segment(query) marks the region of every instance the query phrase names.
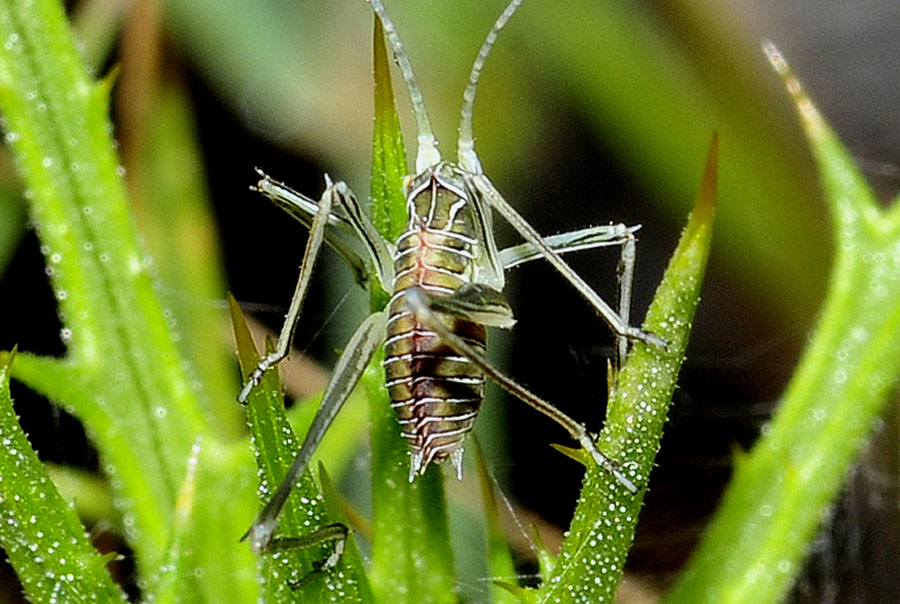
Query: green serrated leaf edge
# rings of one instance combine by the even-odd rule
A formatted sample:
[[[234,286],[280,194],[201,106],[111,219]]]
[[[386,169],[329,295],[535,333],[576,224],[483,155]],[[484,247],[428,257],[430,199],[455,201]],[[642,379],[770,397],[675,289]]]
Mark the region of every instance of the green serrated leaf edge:
[[[737,458],[733,478],[714,517],[686,569],[664,601],[668,604],[773,604],[781,601],[800,569],[810,543],[878,419],[893,397],[889,396],[900,375],[900,213],[897,202],[886,211],[881,210],[859,169],[805,92],[774,44],[764,43],[764,51],[792,97],[817,162],[833,221],[836,256],[822,313],[811,340],[787,388],[779,408],[751,452]]]
[[[619,374],[614,396],[608,407],[607,417],[599,442],[605,453],[619,464],[636,484],[646,487],[662,435],[664,424],[686,348],[692,320],[697,306],[711,240],[713,218],[715,214],[718,153],[718,141],[715,135],[710,146],[699,195],[680,240],[648,311],[643,327],[667,341],[667,349],[637,342]],[[536,602],[612,602],[620,581],[643,501],[644,491],[632,496],[607,472],[592,463],[587,470],[580,498],[567,536],[563,543],[556,564],[538,591]]]
[[[58,492],[20,427],[9,391],[10,367],[14,357],[14,352],[0,361],[0,544],[19,577],[28,598],[35,602],[126,602],[125,596],[113,581],[105,567],[110,558],[100,556],[93,547],[73,508]]]

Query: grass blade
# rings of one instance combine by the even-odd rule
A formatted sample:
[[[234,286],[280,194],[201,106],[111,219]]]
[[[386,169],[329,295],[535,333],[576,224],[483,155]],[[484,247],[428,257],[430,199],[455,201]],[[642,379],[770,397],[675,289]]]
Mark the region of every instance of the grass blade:
[[[487,565],[489,576],[493,578],[494,584],[491,589],[491,601],[497,604],[512,604],[518,601],[514,594],[518,589],[510,584],[516,575],[516,571],[509,545],[506,540],[500,521],[495,490],[496,486],[486,463],[480,447],[476,445],[475,451],[484,517],[484,522],[487,556]]]
[[[0,108],[6,121],[7,136],[19,164],[65,327],[68,355],[64,362],[22,354],[12,374],[77,414],[91,431],[111,473],[129,537],[145,577],[153,573],[162,561],[170,536],[172,511],[193,438],[207,430],[162,309],[152,287],[148,258],[138,245],[112,140],[108,117],[108,95],[112,80],[92,82],[79,58],[61,4],[55,0],[15,1],[0,4],[0,36],[8,42],[0,55]]]
[[[216,427],[224,440],[232,439],[242,433],[243,423],[240,412],[233,400],[236,383],[228,327],[228,314],[220,305],[225,296],[220,251],[205,183],[205,174],[194,120],[186,93],[179,86],[171,84],[154,89],[145,127],[146,139],[132,142],[138,149],[132,151],[133,162],[129,169],[129,184],[135,200],[134,207],[142,238],[153,257],[155,274],[160,281],[160,297],[177,328],[179,352],[190,361],[197,378],[203,385],[201,403],[209,423]]]
[[[10,261],[26,231],[26,217],[25,206],[18,192],[4,186],[0,188],[0,276],[4,273],[8,262]]]
[[[433,463],[424,475],[409,483],[409,453],[407,444],[399,437],[400,429],[384,386],[383,353],[379,352],[364,374],[363,380],[370,402],[373,491],[373,556],[370,575],[377,602],[423,604],[455,602],[452,553],[444,494],[442,468]]]
[[[763,49],[792,97],[817,162],[834,227],[836,256],[824,305],[817,328],[784,395],[778,411],[750,453],[738,457],[735,472],[721,504],[689,564],[665,601],[669,604],[735,603],[760,604],[780,602],[793,582],[817,529],[864,445],[869,431],[892,399],[890,393],[900,374],[900,223],[896,209],[882,211],[849,154],[803,90],[779,52],[768,42]]]
[[[711,145],[698,199],[648,312],[643,327],[665,339],[668,344],[667,350],[640,343],[636,344],[618,378],[615,394],[608,407],[607,419],[599,440],[606,454],[622,464],[637,485],[646,485],[658,451],[663,428],[690,332],[691,322],[697,305],[711,241],[711,231],[716,205],[717,141],[715,137]],[[607,471],[589,463],[577,509],[557,562],[539,590],[536,602],[612,602],[621,577],[643,501],[643,491],[631,497]]]
[[[390,70],[381,22],[376,16],[374,20],[373,47],[374,77],[374,106],[375,116],[373,136],[371,181],[372,219],[383,236],[390,241],[395,241],[407,224],[407,212],[402,185],[403,179],[408,173],[403,136],[395,105]]]
[[[390,405],[382,366],[383,354],[380,350],[366,371],[363,380],[370,403],[372,458],[373,512],[374,539],[371,578],[376,600],[382,602],[421,604],[455,601],[452,552],[443,489],[441,468],[432,465],[425,475],[409,483],[409,454],[407,445],[400,437],[399,426]],[[401,180],[407,173],[404,146],[394,103],[389,64],[380,21],[376,17],[374,29],[374,62],[376,106],[372,180],[372,213],[383,236],[395,240],[406,221],[406,209]],[[373,305],[384,305],[388,297],[373,294]]]
[[[341,594],[341,602],[366,602],[371,600],[361,561],[354,548],[348,548],[333,570],[314,576],[299,589],[292,589],[291,584],[297,583],[313,570],[313,563],[323,560],[330,554],[331,543],[306,549],[265,555],[262,570],[265,581],[265,599],[272,602],[328,602],[337,593]],[[253,390],[247,404],[247,416],[258,467],[260,500],[265,502],[280,483],[299,449],[301,440],[294,433],[286,417],[277,371],[268,371],[259,386]],[[329,516],[321,494],[308,468],[292,492],[279,519],[278,536],[300,536],[340,520]],[[242,371],[245,378],[258,364],[259,358],[242,313],[236,302],[231,298],[231,310]]]
[[[112,556],[101,556],[94,550],[72,506],[61,497],[18,424],[9,391],[10,366],[14,355],[9,355],[0,361],[0,468],[0,544],[20,578],[29,599],[35,602],[125,602],[124,595],[113,582],[105,566]]]
[[[154,584],[148,591],[148,601],[158,602],[165,604],[187,601],[200,601],[197,585],[190,579],[194,566],[191,559],[192,553],[189,543],[189,534],[195,512],[197,467],[202,444],[199,440],[195,445],[187,466],[186,474],[180,488],[175,513],[173,534],[166,561],[159,573],[154,579]]]

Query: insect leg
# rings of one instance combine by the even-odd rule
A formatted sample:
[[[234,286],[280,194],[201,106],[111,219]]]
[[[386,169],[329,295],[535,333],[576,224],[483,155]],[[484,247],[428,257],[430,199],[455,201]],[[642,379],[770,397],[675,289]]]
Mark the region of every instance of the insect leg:
[[[634,270],[636,255],[636,239],[630,231],[623,241],[618,268],[618,281],[619,285],[618,300],[618,315],[626,325],[630,323],[630,316]],[[621,369],[625,362],[628,350],[628,339],[623,335],[616,335],[616,370]]]
[[[260,177],[256,185],[249,188],[266,196],[278,206],[300,222],[309,227],[313,218],[319,213],[319,203],[294,189],[284,183],[274,179],[259,168],[254,169]],[[338,207],[333,207],[328,216],[328,224],[348,232],[351,228],[347,219]]]
[[[347,538],[350,532],[346,525],[339,523],[334,523],[321,528],[312,533],[295,537],[285,537],[273,539],[266,548],[269,553],[294,551],[309,548],[329,542],[334,542],[334,547],[332,552],[326,559],[313,562],[313,570],[299,580],[290,584],[292,589],[297,589],[301,587],[316,573],[323,572],[335,567],[344,551]]]
[[[328,218],[328,228],[325,232],[325,242],[345,258],[357,274],[359,282],[366,282],[369,274],[364,258],[368,258],[384,288],[388,287],[392,279],[391,251],[350,190],[341,182],[334,186],[339,189],[338,204],[333,206]],[[319,212],[318,203],[257,169],[261,178],[253,189],[259,191],[297,220],[308,227]],[[359,248],[361,244],[364,248],[363,254]]]
[[[254,387],[258,385],[265,372],[285,357],[290,346],[299,315],[308,287],[317,256],[323,242],[325,229],[334,199],[338,194],[336,187],[328,180],[328,186],[320,201],[317,212],[313,220],[300,269],[300,273],[286,318],[281,330],[277,343],[275,351],[263,358],[248,378],[238,397],[238,401],[243,405]]]
[[[337,363],[333,374],[326,388],[322,401],[298,453],[284,478],[253,524],[241,540],[250,539],[251,549],[258,553],[268,550],[281,511],[291,491],[298,481],[327,430],[354,388],[383,338],[387,316],[382,310],[367,317],[354,333]]]
[[[429,296],[429,307],[433,310],[457,316],[489,327],[509,328],[513,326],[516,321],[507,301],[500,292],[485,285],[477,283],[463,285],[451,295],[437,297]]]
[[[446,301],[454,295],[443,296],[439,299],[428,294],[417,285],[404,290],[407,304],[417,320],[436,333],[449,346],[459,354],[468,358],[488,376],[513,395],[559,424],[586,450],[594,461],[608,472],[631,493],[639,491],[634,483],[624,474],[615,462],[600,452],[584,425],[571,418],[551,404],[531,392],[492,366],[486,358],[449,329],[435,312],[439,307],[441,312],[445,312],[453,304]],[[469,313],[461,315],[471,319]]]
[[[337,199],[339,206],[344,212],[358,239],[365,248],[383,289],[389,290],[393,281],[393,256],[392,249],[379,232],[374,224],[364,211],[353,193],[342,181],[335,185],[340,193]]]
[[[500,194],[484,174],[471,174],[470,181],[476,192],[485,198],[492,207],[498,211],[521,236],[540,250],[542,254],[560,274],[568,280],[595,309],[617,335],[665,348],[667,344],[660,337],[636,327],[628,325],[552,248],[548,246],[534,229]]]
[[[636,252],[636,240],[633,234],[640,229],[640,225],[628,226],[620,223],[587,228],[542,238],[544,243],[558,254],[610,246],[621,246],[618,274],[619,291],[618,296],[618,315],[626,325],[630,323],[631,296]],[[499,258],[505,270],[533,260],[544,258],[543,251],[529,241],[500,250]],[[615,367],[620,368],[624,363],[628,348],[627,336],[617,335]]]
[[[640,225],[627,226],[620,223],[585,228],[560,234],[542,237],[544,243],[558,254],[587,250],[603,247],[624,245],[628,239],[632,237],[633,233],[640,229]],[[528,241],[520,244],[502,249],[499,253],[499,258],[504,270],[506,270],[524,263],[544,257],[541,249]]]

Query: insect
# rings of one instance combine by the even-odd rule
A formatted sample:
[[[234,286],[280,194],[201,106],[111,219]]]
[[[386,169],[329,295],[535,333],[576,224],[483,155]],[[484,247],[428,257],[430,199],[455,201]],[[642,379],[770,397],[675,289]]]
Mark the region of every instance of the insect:
[[[392,296],[386,308],[370,315],[357,328],[338,361],[312,425],[288,473],[247,534],[253,551],[265,551],[269,546],[282,508],[320,441],[379,346],[384,341],[386,384],[411,456],[410,481],[434,462],[449,460],[461,476],[463,443],[473,424],[482,401],[485,375],[565,428],[598,465],[610,472],[630,493],[638,491],[633,481],[597,448],[584,426],[495,369],[485,359],[486,327],[510,328],[515,322],[512,311],[502,294],[505,268],[542,257],[579,291],[616,334],[617,357],[621,363],[631,339],[665,347],[659,337],[628,324],[637,226],[610,224],[544,238],[504,199],[484,173],[474,147],[472,118],[476,89],[484,63],[497,36],[523,0],[512,0],[494,23],[471,68],[460,117],[457,162],[444,161],[438,151],[418,84],[393,24],[380,0],[372,0],[410,96],[417,129],[416,174],[404,180],[409,223],[396,242],[384,241],[346,183],[326,180],[326,188],[318,203],[260,172],[261,179],[255,188],[306,225],[310,231],[295,291],[275,351],[261,360],[238,395],[243,403],[266,372],[286,356],[319,250],[325,242],[342,254],[363,279],[376,278]],[[559,256],[563,253],[602,246],[620,246],[619,305],[615,311]],[[497,249],[492,230],[492,210],[504,217],[526,242],[504,250]]]

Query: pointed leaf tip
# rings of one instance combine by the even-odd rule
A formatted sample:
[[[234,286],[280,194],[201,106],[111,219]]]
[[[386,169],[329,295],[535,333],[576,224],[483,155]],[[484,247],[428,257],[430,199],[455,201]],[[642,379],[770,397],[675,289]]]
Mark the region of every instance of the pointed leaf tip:
[[[648,484],[686,347],[709,252],[715,208],[718,148],[718,137],[713,136],[696,204],[647,314],[643,328],[665,339],[667,350],[645,343],[636,344],[619,374],[614,398],[609,402],[606,421],[599,439],[605,446],[604,450],[634,482],[642,487]],[[633,496],[626,493],[615,476],[595,463],[588,467],[585,485],[568,533],[563,542],[556,567],[545,576],[538,595],[541,602],[559,601],[612,602],[633,537],[644,494]]]
[[[19,345],[15,344],[11,351],[0,351],[0,377],[5,376],[10,366],[14,360],[17,354]]]
[[[28,601],[86,602],[89,594],[95,601],[112,602],[125,602],[124,595],[114,583],[101,558],[86,537],[85,530],[72,507],[60,494],[21,428],[9,391],[9,366],[15,354],[15,350],[4,354],[0,369],[0,433],[3,443],[0,447],[0,475],[3,479],[0,494],[0,545],[5,551],[6,557],[18,576]]]
[[[593,461],[588,453],[583,449],[570,447],[556,443],[550,443],[550,446],[554,449],[568,457],[580,463],[586,467],[590,467],[593,463]]]
[[[863,215],[866,220],[881,221],[883,214],[876,199],[865,177],[856,165],[853,158],[806,92],[782,54],[771,41],[762,41],[762,49],[773,68],[780,78],[795,107],[819,169],[834,222],[838,230],[838,239],[855,235],[859,230],[854,224],[856,213]],[[855,206],[856,212],[842,211],[841,206],[845,201]]]
[[[403,594],[402,602],[442,601],[443,594],[452,594],[454,582],[452,555],[443,492],[443,483],[439,468],[433,467],[413,483],[407,482],[408,447],[399,437],[396,417],[388,405],[383,371],[377,354],[362,380],[370,401],[372,428],[373,525],[375,537],[372,548],[372,562],[369,577],[378,600],[399,602],[396,594]],[[373,33],[373,58],[375,94],[375,113],[372,155],[371,190],[371,214],[376,227],[387,240],[395,241],[407,221],[403,181],[408,172],[402,133],[396,111],[390,75],[390,65],[381,21],[376,16]],[[373,310],[383,307],[388,296],[373,295],[371,299]]]
[[[708,148],[707,158],[701,183],[700,190],[694,212],[708,217],[714,211],[717,204],[717,186],[719,143],[719,136],[717,131],[714,131]]]
[[[376,17],[374,22],[373,37],[374,117],[371,184],[371,208],[373,220],[380,233],[387,238],[393,240],[401,233],[406,221],[406,209],[402,186],[403,177],[407,174],[405,150],[399,119],[396,110],[388,55],[381,21]]]
[[[790,68],[782,54],[773,42],[767,39],[763,39],[761,42],[761,47],[763,51],[776,73],[783,77],[791,75]]]
[[[499,580],[494,580],[493,584],[505,590],[523,604],[534,604],[537,600],[537,591]]]
[[[236,345],[236,350],[240,366],[243,379],[248,377],[259,361],[259,353],[253,339],[244,315],[238,303],[229,291],[228,298],[230,311],[232,322],[232,327]]]
[[[803,125],[809,137],[815,139],[825,128],[825,122],[803,87],[801,83],[792,70],[786,59],[774,43],[768,40],[763,40],[761,44],[762,49],[774,71],[781,79],[786,90],[795,104],[796,109],[802,118]]]
[[[687,226],[685,232],[685,240],[693,239],[702,227],[711,225],[717,205],[718,155],[719,151],[718,132],[714,132],[708,148],[707,157],[699,192]]]
[[[102,79],[95,83],[93,91],[93,99],[98,103],[99,107],[102,111],[106,112],[109,108],[112,91],[117,81],[121,70],[119,65],[114,65]]]

